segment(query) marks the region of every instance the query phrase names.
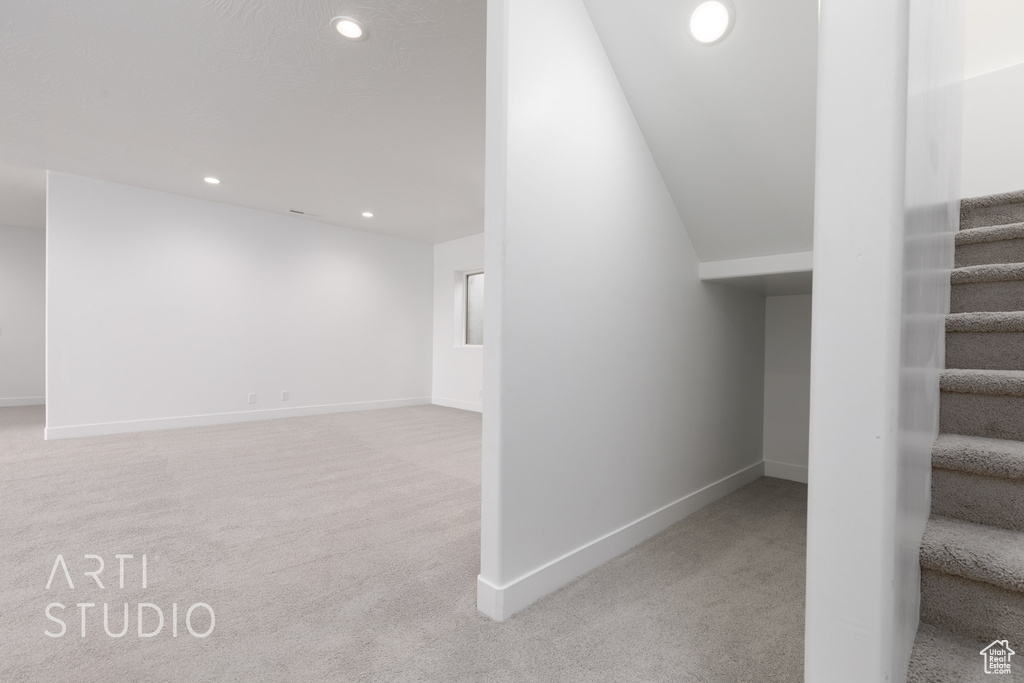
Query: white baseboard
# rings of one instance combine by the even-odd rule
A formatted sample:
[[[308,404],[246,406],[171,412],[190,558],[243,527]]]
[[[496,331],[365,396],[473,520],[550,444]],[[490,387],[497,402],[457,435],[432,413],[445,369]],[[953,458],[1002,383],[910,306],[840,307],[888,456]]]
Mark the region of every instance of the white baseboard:
[[[442,406],[477,412],[482,412],[482,403],[475,403],[452,399],[433,397],[431,400],[432,404]]]
[[[161,418],[55,427],[47,427],[44,431],[44,438],[48,440],[57,439],[191,427],[327,414],[332,413],[392,408],[419,405],[429,405],[431,401],[430,397],[333,404],[269,409],[238,412]]]
[[[45,396],[39,396],[35,397],[5,398],[0,398],[0,407],[11,407],[26,406],[45,405]]]
[[[477,599],[478,611],[497,621],[503,621],[542,597],[556,590],[720,498],[763,476],[765,463],[759,462],[723,478],[554,560],[519,578],[499,587],[482,576],[478,576]]]
[[[764,460],[765,476],[789,480],[807,484],[808,482],[808,467],[795,465],[768,460]]]

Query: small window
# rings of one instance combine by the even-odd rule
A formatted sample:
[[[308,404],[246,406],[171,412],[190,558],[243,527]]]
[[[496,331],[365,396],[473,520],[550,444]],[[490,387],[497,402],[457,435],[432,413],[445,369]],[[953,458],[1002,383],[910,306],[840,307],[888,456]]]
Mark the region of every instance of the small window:
[[[465,345],[482,345],[484,328],[484,272],[466,274],[465,283],[466,298],[465,303]]]

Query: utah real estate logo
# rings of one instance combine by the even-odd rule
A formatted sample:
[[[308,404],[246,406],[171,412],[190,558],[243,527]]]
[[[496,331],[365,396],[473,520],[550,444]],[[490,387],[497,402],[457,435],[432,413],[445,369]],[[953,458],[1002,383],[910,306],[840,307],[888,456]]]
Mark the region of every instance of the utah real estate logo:
[[[987,674],[1011,674],[1011,666],[1010,659],[1015,653],[1009,646],[1008,640],[995,640],[979,652],[985,658],[984,671]]]

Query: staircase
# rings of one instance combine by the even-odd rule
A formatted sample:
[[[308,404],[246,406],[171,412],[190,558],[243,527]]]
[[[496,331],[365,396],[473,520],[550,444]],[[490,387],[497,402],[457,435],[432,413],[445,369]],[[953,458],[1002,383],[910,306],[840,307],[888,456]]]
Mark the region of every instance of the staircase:
[[[908,678],[911,683],[957,683],[992,680],[984,671],[980,650],[994,640],[1008,639],[1011,648],[1020,653],[1010,659],[1014,673],[997,680],[1024,680],[1024,191],[965,200],[961,204],[961,228],[956,237],[955,269],[951,273],[951,307],[946,322],[946,369],[940,379],[940,434],[932,450],[932,506],[921,549],[921,620]]]

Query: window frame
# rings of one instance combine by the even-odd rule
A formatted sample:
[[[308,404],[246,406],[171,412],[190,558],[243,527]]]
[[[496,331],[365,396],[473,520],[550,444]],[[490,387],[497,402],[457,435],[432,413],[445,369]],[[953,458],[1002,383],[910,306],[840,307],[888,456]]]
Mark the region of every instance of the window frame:
[[[469,342],[469,277],[484,274],[484,268],[476,268],[459,272],[457,275],[459,279],[456,295],[458,315],[458,323],[456,327],[456,345],[468,348],[482,348],[483,344],[473,344]]]

